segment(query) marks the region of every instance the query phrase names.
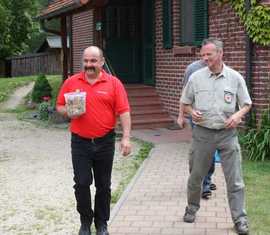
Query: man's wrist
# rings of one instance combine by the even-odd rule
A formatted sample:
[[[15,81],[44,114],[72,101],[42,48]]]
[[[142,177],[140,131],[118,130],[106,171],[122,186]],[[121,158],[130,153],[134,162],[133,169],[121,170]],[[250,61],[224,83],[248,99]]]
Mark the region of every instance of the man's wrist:
[[[128,134],[127,136],[126,134],[122,136],[122,139],[128,139],[129,140],[130,139],[130,135]]]

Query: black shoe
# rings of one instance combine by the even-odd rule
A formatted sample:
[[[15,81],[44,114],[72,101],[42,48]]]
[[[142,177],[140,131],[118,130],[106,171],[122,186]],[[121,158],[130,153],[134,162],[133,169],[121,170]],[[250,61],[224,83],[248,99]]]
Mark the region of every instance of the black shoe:
[[[211,191],[206,191],[202,193],[202,198],[205,199],[209,199],[210,198],[212,194]]]
[[[196,211],[191,209],[187,207],[186,208],[185,213],[183,219],[183,221],[189,223],[193,223],[195,221],[196,215]]]
[[[90,225],[86,224],[87,223],[82,223],[80,228],[79,233],[78,235],[91,235]]]
[[[249,234],[249,230],[247,221],[240,221],[234,224],[236,225],[234,227],[237,233],[237,234],[242,235],[247,235]]]
[[[101,225],[103,226],[99,226],[96,230],[98,231],[96,231],[96,235],[109,235],[109,233],[107,229],[107,226],[105,225]]]
[[[210,190],[212,190],[212,191],[217,189],[216,184],[212,183],[210,185]]]

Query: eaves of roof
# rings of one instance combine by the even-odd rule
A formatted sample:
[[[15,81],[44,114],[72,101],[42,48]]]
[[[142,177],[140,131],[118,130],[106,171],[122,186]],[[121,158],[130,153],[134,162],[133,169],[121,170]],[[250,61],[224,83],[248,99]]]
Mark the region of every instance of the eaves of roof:
[[[67,13],[76,9],[88,3],[90,1],[88,0],[56,0],[49,4],[46,8],[42,10],[40,15],[37,17],[41,20],[46,19],[48,19],[59,16],[59,15]]]

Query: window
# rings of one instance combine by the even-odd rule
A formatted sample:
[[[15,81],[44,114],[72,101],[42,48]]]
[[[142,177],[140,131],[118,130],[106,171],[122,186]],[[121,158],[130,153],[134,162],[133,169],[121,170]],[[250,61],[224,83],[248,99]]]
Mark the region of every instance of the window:
[[[172,0],[163,0],[163,47],[167,49],[172,48]]]
[[[180,0],[181,4],[180,3],[181,9],[181,34],[180,38],[182,46],[183,45],[200,45],[203,39],[208,37],[208,0]]]

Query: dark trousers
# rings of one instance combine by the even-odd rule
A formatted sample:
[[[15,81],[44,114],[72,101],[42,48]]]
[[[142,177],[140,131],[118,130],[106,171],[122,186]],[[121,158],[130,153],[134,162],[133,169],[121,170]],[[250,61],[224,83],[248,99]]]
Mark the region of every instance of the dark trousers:
[[[115,146],[115,134],[113,130],[109,133],[101,138],[93,139],[95,140],[83,138],[75,134],[72,134],[71,139],[72,163],[73,164],[74,178],[75,185],[74,185],[76,201],[77,201],[77,209],[80,215],[81,222],[91,224],[94,217],[95,226],[106,225],[110,215],[111,187],[111,176]],[[96,189],[94,211],[92,208],[90,186],[94,180]]]

